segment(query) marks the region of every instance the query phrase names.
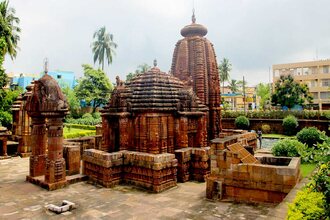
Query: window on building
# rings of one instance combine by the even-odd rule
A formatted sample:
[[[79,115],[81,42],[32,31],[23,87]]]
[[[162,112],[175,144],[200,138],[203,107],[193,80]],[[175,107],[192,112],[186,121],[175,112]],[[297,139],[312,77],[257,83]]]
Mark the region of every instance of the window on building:
[[[302,68],[297,68],[296,71],[296,75],[302,75]]]
[[[330,79],[323,79],[322,82],[322,87],[330,87]]]
[[[317,87],[317,80],[312,80],[310,83],[310,87]]]
[[[323,99],[330,99],[330,92],[321,92],[320,94],[320,98]]]
[[[318,98],[318,94],[319,93],[315,92],[310,93],[312,94],[314,100],[315,99],[320,99]]]
[[[57,75],[57,79],[61,79],[62,76],[61,75]]]
[[[329,70],[329,66],[323,66],[323,73],[327,73],[326,74],[330,72]]]
[[[303,68],[303,75],[309,75],[309,68]]]
[[[311,74],[318,74],[317,67],[311,67],[310,70],[311,70]]]
[[[275,77],[279,77],[280,75],[280,74],[279,70],[274,70],[274,75]]]

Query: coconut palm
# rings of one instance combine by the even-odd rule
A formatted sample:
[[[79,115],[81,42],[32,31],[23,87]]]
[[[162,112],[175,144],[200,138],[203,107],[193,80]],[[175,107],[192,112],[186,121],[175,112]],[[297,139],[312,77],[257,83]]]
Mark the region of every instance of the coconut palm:
[[[238,92],[239,88],[238,81],[234,79],[232,79],[229,83],[228,88],[229,86],[229,88],[232,92],[233,93]]]
[[[222,92],[224,95],[224,85],[225,81],[228,81],[230,77],[229,78],[229,73],[231,70],[231,64],[230,64],[228,59],[226,58],[224,58],[221,62],[219,66],[218,66],[220,82],[222,82],[223,86],[222,85],[223,90]]]
[[[136,74],[143,73],[144,73],[151,69],[151,66],[147,65],[149,64],[144,63],[140,65],[137,67],[137,68],[135,72]]]
[[[117,44],[113,41],[113,34],[107,33],[105,27],[101,27],[99,30],[95,31],[94,35],[93,36],[94,41],[92,44],[92,50],[94,54],[94,65],[98,60],[99,65],[102,65],[102,70],[104,70],[104,63],[106,57],[107,61],[108,65],[110,65],[111,64],[113,59],[113,55],[115,55],[115,49],[117,48]]]
[[[18,47],[17,44],[20,39],[19,34],[21,30],[17,25],[18,25],[20,21],[18,17],[14,16],[16,12],[14,8],[9,7],[9,1],[3,1],[1,2],[0,3],[0,38],[4,38],[5,42],[4,54],[8,53],[13,60],[16,56]]]

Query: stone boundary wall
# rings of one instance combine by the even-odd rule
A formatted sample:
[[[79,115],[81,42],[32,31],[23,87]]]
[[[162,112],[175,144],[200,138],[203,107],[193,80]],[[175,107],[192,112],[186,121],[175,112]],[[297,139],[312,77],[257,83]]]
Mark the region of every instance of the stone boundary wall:
[[[274,133],[283,134],[284,132],[282,125],[282,123],[283,119],[255,119],[253,118],[248,120],[250,120],[250,129],[252,130],[256,130],[260,129],[263,124],[267,124],[270,125],[271,129],[271,133]],[[306,127],[317,127],[320,131],[325,131],[327,135],[330,135],[330,130],[328,130],[330,123],[329,121],[325,120],[314,120],[298,119],[299,127],[298,125],[298,130],[300,130]],[[235,123],[234,125],[235,118],[222,118],[222,128],[225,129],[235,129]]]

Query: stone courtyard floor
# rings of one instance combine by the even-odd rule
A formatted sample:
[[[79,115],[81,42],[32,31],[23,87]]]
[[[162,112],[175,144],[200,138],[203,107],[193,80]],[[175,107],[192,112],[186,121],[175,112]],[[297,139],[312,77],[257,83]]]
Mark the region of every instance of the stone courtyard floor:
[[[29,158],[22,158],[17,157],[0,161],[0,219],[249,219],[253,220],[260,219],[269,219],[268,215],[275,207],[275,205],[269,204],[252,204],[225,202],[213,202],[205,199],[205,183],[190,182],[186,183],[179,183],[177,187],[158,194],[149,193],[145,191],[128,186],[119,186],[109,189],[96,186],[83,182],[73,184],[65,188],[54,191],[48,191],[24,181],[29,169]],[[43,207],[51,203],[57,205],[61,204],[62,200],[68,200],[77,204],[77,209],[59,215],[48,211]]]

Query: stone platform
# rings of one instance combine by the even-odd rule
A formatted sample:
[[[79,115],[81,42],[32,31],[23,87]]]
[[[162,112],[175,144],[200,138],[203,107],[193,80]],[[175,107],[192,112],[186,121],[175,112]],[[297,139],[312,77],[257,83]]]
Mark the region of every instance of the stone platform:
[[[140,189],[138,190],[134,187],[123,185],[112,188],[104,188],[82,182],[70,185],[68,187],[54,191],[48,191],[25,181],[25,177],[29,172],[29,162],[28,158],[21,158],[17,157],[6,160],[0,160],[0,219],[112,219],[210,219],[222,219],[226,220],[233,219],[245,219],[249,220],[268,219],[273,212],[276,206],[271,204],[253,204],[222,202],[213,202],[205,199],[205,183],[190,182],[180,183],[175,187],[160,194],[149,193]],[[64,200],[69,200],[77,205],[76,209],[58,215],[45,209],[45,206],[52,204],[59,204]]]

